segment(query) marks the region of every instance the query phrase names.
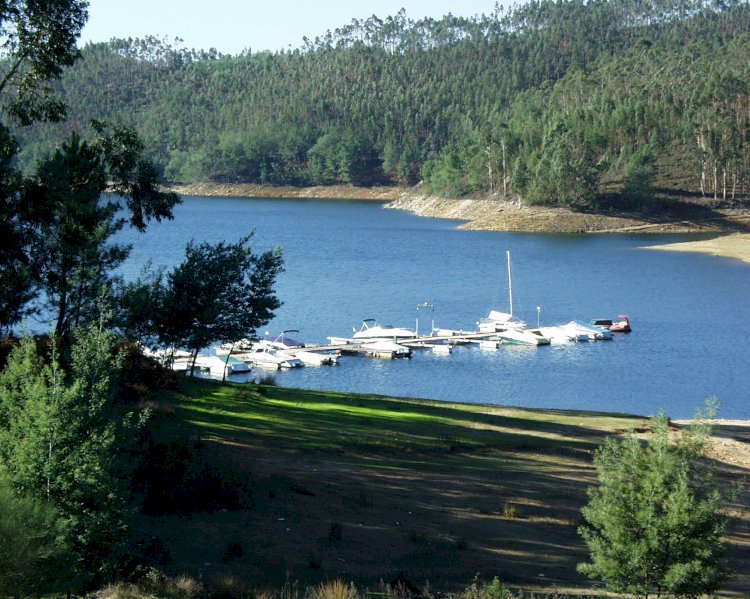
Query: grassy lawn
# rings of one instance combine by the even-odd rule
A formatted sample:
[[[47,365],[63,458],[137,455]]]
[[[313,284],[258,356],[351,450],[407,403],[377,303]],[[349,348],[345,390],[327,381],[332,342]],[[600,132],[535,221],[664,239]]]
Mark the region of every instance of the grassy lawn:
[[[184,379],[162,409],[174,415],[169,426],[200,439],[204,457],[252,484],[252,505],[242,508],[179,516],[141,517],[137,525],[162,539],[171,559],[165,569],[173,575],[189,573],[217,589],[237,593],[257,588],[279,589],[288,581],[308,585],[339,578],[369,589],[402,575],[418,586],[444,591],[466,588],[475,577],[488,581],[497,576],[510,587],[592,593],[592,585],[576,571],[576,564],[587,557],[577,532],[588,485],[595,481],[591,461],[594,449],[609,435],[649,426],[646,418],[629,415],[543,409],[522,409],[280,388],[273,386],[235,385]]]

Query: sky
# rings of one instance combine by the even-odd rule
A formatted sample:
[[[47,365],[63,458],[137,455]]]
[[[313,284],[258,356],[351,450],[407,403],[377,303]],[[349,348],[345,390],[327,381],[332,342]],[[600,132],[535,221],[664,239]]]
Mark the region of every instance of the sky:
[[[450,12],[456,16],[469,17],[482,14],[492,14],[496,0],[370,0],[98,0],[89,0],[89,19],[83,30],[79,43],[108,41],[113,38],[144,37],[151,35],[166,39],[172,45],[200,50],[216,49],[222,53],[235,55],[246,49],[256,52],[264,50],[274,51],[300,47],[305,36],[312,40],[326,32],[350,23],[354,19],[365,19],[374,14],[382,19],[405,8],[407,17],[415,21],[427,16],[439,18]],[[183,44],[173,44],[176,36],[183,40]]]

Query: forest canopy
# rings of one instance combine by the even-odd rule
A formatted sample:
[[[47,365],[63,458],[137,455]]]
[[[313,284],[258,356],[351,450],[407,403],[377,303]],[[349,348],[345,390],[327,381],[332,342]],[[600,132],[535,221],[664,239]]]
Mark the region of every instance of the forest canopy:
[[[66,69],[58,85],[69,112],[66,124],[40,123],[16,133],[22,141],[21,167],[34,164],[73,130],[83,130],[93,118],[135,127],[166,182],[226,181],[299,186],[312,184],[413,185],[422,180],[429,191],[451,197],[475,193],[513,194],[528,203],[556,204],[582,210],[607,208],[649,210],[654,188],[668,188],[726,202],[746,194],[750,180],[750,7],[744,1],[660,0],[644,3],[627,0],[538,0],[469,19],[451,16],[413,21],[402,11],[393,16],[354,21],[291,50],[230,56],[172,46],[159,38],[117,40],[85,46],[81,60]]]

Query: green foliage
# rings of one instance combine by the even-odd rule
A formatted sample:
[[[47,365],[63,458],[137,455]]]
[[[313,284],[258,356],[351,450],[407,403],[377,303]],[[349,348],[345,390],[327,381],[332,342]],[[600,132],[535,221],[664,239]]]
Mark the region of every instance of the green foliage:
[[[647,207],[652,196],[652,189],[656,173],[655,168],[655,159],[653,151],[650,145],[646,144],[640,148],[632,155],[627,164],[624,184],[621,192],[628,205],[638,209],[643,210]]]
[[[33,250],[34,266],[45,298],[55,317],[55,331],[58,336],[67,335],[72,328],[85,322],[90,322],[97,312],[97,301],[101,289],[108,285],[111,271],[124,261],[129,251],[127,247],[115,244],[107,246],[107,242],[124,224],[124,220],[116,218],[119,208],[115,201],[100,202],[100,197],[108,184],[101,157],[97,151],[74,134],[70,140],[39,166],[36,180],[30,181],[24,194],[24,201],[34,207],[38,229],[37,241]]]
[[[64,523],[57,511],[49,504],[24,494],[18,494],[8,482],[4,472],[0,469],[0,596],[12,596],[16,597],[45,594],[62,590],[61,580],[65,575],[68,564],[67,549],[64,539]]]
[[[13,249],[0,254],[0,280],[9,279],[9,285],[0,296],[0,326],[9,328],[30,311],[29,304],[36,298],[53,315],[55,334],[64,338],[74,327],[91,322],[99,312],[97,304],[103,288],[112,287],[112,272],[127,258],[129,247],[111,242],[111,237],[127,223],[142,232],[149,220],[171,218],[173,208],[179,201],[177,194],[161,192],[158,188],[154,167],[142,158],[143,144],[131,129],[116,126],[110,131],[97,123],[98,137],[90,144],[75,134],[49,157],[40,163],[34,178],[20,178],[9,165],[16,146],[10,140],[4,145],[8,152],[1,172],[8,182],[2,212],[15,212],[5,225]],[[128,210],[128,220],[120,215],[121,206],[118,200],[123,200]],[[102,201],[102,195],[108,189],[114,193]]]
[[[173,181],[234,180],[278,184],[414,184],[421,174],[433,193],[452,195],[509,190],[530,202],[558,204],[584,210],[601,209],[602,182],[623,181],[624,191],[605,189],[615,208],[651,207],[650,196],[655,183],[673,172],[649,169],[674,156],[679,177],[695,189],[725,200],[749,187],[750,168],[746,160],[750,114],[748,106],[750,8],[737,0],[719,4],[701,0],[655,5],[616,0],[555,2],[544,0],[468,19],[452,17],[411,21],[404,13],[385,19],[355,20],[292,51],[220,56],[171,47],[154,38],[87,45],[84,60],[67,71],[61,84],[71,108],[71,126],[81,129],[92,117],[136,125],[160,171]],[[22,134],[29,158],[63,139],[61,129],[42,123]],[[632,157],[648,143],[654,160],[626,167],[617,157]]]
[[[80,588],[98,576],[106,576],[107,569],[112,566],[122,539],[124,508],[124,492],[121,481],[127,476],[120,460],[133,437],[132,418],[117,408],[116,380],[120,361],[114,353],[114,337],[99,324],[76,331],[71,351],[67,376],[54,349],[48,365],[39,357],[34,343],[26,338],[11,354],[6,367],[0,375],[0,464],[10,484],[21,493],[55,507],[64,522],[63,535],[73,559],[75,577],[68,580],[69,588]]]
[[[29,302],[34,298],[34,271],[29,258],[33,230],[28,218],[28,206],[22,199],[20,191],[22,183],[21,175],[12,165],[19,147],[5,126],[0,125],[0,332],[8,332],[13,325],[29,314]]]
[[[24,0],[8,0],[0,4],[0,29],[3,33],[3,59],[0,69],[0,96],[2,108],[24,125],[40,119],[59,119],[64,113],[64,106],[56,97],[48,81],[60,78],[63,66],[71,66],[79,54],[75,44],[87,17],[87,2],[83,0],[57,0],[49,2],[40,2]]]
[[[646,445],[632,433],[621,441],[610,439],[596,453],[595,462],[600,484],[589,491],[589,504],[581,510],[587,524],[578,529],[590,550],[591,562],[579,564],[578,569],[590,577],[602,580],[611,591],[639,596],[667,594],[683,597],[697,597],[716,591],[728,575],[722,538],[728,521],[721,511],[728,498],[719,491],[711,468],[701,457],[711,431],[701,425],[686,432],[682,441],[670,442],[669,420],[663,415],[653,420],[654,432]]]
[[[126,288],[125,295],[134,312],[125,317],[125,326],[133,330],[139,315],[152,314],[141,333],[155,340],[163,347],[186,348],[192,351],[195,358],[200,350],[215,342],[223,342],[255,337],[257,328],[269,322],[280,303],[273,291],[276,278],[283,268],[280,250],[271,250],[255,255],[248,244],[253,235],[248,235],[235,243],[201,244],[187,243],[185,260],[166,275],[165,280],[158,274],[150,280],[139,280]]]

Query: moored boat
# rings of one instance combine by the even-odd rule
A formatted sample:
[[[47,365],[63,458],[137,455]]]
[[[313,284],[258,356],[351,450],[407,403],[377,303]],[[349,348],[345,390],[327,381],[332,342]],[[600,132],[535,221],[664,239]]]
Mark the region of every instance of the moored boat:
[[[361,348],[369,355],[373,357],[386,358],[394,359],[411,357],[412,352],[411,348],[399,344],[389,340],[382,339],[361,344]]]
[[[365,319],[359,331],[354,330],[353,337],[357,341],[381,339],[396,341],[400,339],[413,339],[417,337],[416,332],[405,328],[395,327],[388,325],[381,325],[374,319]]]
[[[588,334],[586,333],[576,331],[563,325],[551,326],[542,327],[533,330],[534,333],[539,332],[538,334],[549,339],[551,344],[562,344],[576,342],[584,342],[589,340]]]
[[[243,361],[233,356],[224,356],[199,354],[195,361],[196,368],[215,376],[220,376],[243,373],[249,372],[251,370],[249,365]]]
[[[611,340],[614,335],[610,330],[596,327],[581,321],[575,320],[560,326],[565,328],[573,333],[586,335],[589,340]]]
[[[498,337],[503,344],[537,346],[550,344],[550,339],[540,334],[537,334],[527,329],[510,329],[498,333]]]
[[[632,331],[628,315],[617,315],[620,320],[604,319],[593,319],[591,322],[592,325],[599,328],[606,329],[613,332],[618,332],[627,333]]]

